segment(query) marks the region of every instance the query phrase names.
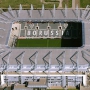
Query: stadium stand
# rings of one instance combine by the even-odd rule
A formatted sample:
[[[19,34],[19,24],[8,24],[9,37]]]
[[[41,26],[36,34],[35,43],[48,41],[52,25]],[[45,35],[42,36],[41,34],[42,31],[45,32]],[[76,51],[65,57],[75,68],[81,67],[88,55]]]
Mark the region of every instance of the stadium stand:
[[[0,10],[3,14],[0,14],[0,41],[0,71],[2,74],[2,85],[8,82],[8,84],[13,83],[16,85],[16,83],[20,83],[25,88],[23,84],[26,80],[30,84],[27,86],[32,88],[36,87],[39,87],[44,88],[48,87],[51,88],[54,86],[60,86],[64,88],[71,86],[75,87],[81,83],[85,86],[87,86],[86,79],[87,78],[85,73],[88,72],[88,68],[90,68],[90,62],[89,58],[90,54],[90,34],[89,36],[90,30],[90,25],[89,20],[90,16],[88,6],[87,6],[85,10],[79,9],[78,6],[75,10],[69,9],[66,6],[65,9],[56,10],[54,5],[54,11],[52,10],[45,10],[43,5],[42,10],[34,10],[32,4],[31,6],[31,10],[23,10],[21,4],[19,10],[12,10],[10,6],[9,7],[8,11],[4,12],[3,12],[1,8]],[[18,37],[24,38],[28,37],[29,38],[39,38],[43,37],[47,38],[50,37],[57,38],[65,37],[70,38],[71,36],[69,35],[74,34],[73,37],[74,39],[77,35],[80,36],[80,34],[74,33],[68,33],[72,28],[72,27],[71,23],[70,25],[66,22],[81,22],[82,24],[82,46],[73,48],[74,47],[54,48],[25,48],[13,47],[16,45],[14,45]],[[48,31],[52,30],[53,32],[60,31],[59,35],[55,36],[55,34],[50,36],[46,35],[45,36],[43,32],[41,36],[38,34],[40,29],[42,32],[47,31]],[[29,33],[33,33],[33,31],[37,31],[37,36]],[[14,90],[17,90],[15,89],[20,87],[17,85]],[[41,82],[37,82],[39,77]],[[65,31],[68,27],[69,30]],[[76,28],[76,26],[72,26],[75,28]],[[43,77],[43,79],[40,78]],[[54,22],[56,23],[51,23]],[[46,83],[41,83],[44,82]]]

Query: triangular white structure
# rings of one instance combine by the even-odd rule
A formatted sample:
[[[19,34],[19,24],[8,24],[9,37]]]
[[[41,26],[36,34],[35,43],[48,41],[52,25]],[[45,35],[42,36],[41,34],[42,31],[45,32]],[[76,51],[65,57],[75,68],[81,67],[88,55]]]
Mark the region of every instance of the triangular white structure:
[[[22,5],[20,3],[19,7],[18,18],[20,15],[20,13],[22,9]]]
[[[89,12],[90,7],[89,9],[90,6],[88,5],[87,5],[84,11],[85,12],[83,12],[81,17],[84,18],[87,13],[88,10]]]
[[[45,15],[44,14],[44,3],[42,6],[42,9],[41,16]]]
[[[8,10],[12,15],[14,17],[15,17],[11,7],[10,4]]]
[[[79,20],[79,15],[78,4],[76,7],[76,11],[75,9],[77,17]]]
[[[65,17],[67,17],[67,5],[65,3]]]
[[[31,4],[30,16],[32,17],[32,15],[33,5]]]
[[[56,10],[55,5],[54,3],[53,13],[53,17],[55,17],[55,8]]]

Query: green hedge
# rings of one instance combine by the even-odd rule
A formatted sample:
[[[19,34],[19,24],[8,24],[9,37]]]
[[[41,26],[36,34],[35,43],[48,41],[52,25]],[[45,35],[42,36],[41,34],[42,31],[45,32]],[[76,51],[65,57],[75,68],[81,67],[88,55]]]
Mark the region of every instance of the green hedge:
[[[45,0],[45,2],[60,2],[57,0]]]

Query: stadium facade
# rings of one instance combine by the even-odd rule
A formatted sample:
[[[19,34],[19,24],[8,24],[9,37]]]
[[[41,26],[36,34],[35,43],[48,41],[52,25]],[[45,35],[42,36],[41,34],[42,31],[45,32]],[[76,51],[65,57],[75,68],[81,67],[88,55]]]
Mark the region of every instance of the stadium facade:
[[[56,88],[66,88],[79,86],[79,84],[82,84],[83,86],[87,86],[87,74],[89,74],[90,62],[90,34],[89,36],[90,31],[90,27],[89,22],[90,18],[90,14],[89,9],[90,11],[89,5],[87,5],[86,9],[82,9],[78,8],[78,6],[74,9],[68,9],[66,5],[65,8],[66,9],[56,9],[55,6],[55,4],[53,10],[50,10],[44,9],[44,5],[42,5],[42,9],[40,10],[34,10],[32,4],[30,10],[23,10],[21,4],[20,5],[19,10],[12,10],[12,9],[9,5],[8,11],[4,12],[1,8],[0,11],[0,63],[1,81],[1,88],[3,88],[2,86],[5,85],[5,88],[8,84],[8,88],[11,84],[13,89],[16,90],[21,90],[19,89],[29,90],[35,88],[47,89],[48,87],[49,89]],[[23,22],[28,22],[26,21],[33,22],[61,22],[59,23],[66,22],[81,22],[82,24],[82,46],[80,47],[72,48],[74,47],[66,48],[68,47],[62,48],[17,48],[9,46],[14,42],[15,36],[19,36],[15,34],[17,33],[12,33],[12,30],[19,27],[14,23],[18,23],[22,21]],[[11,35],[12,37],[9,36]]]

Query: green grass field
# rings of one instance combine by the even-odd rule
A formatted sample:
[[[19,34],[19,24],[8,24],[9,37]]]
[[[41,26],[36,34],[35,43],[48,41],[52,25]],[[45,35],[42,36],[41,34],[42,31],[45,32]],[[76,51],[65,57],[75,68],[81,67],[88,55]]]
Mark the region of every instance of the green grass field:
[[[14,47],[79,47],[83,44],[81,44],[81,40],[75,39],[18,39],[16,43],[16,46]],[[77,44],[76,45],[76,43],[77,43]]]
[[[29,9],[30,8],[30,4],[33,4],[34,6],[34,8],[41,8],[42,4],[46,5],[45,6],[45,8],[53,8],[54,3],[56,5],[56,9],[57,8],[59,4],[58,0],[45,0],[46,1],[47,1],[46,3],[42,2],[39,1],[41,0],[0,0],[0,8],[8,8],[8,7],[10,4],[12,8],[18,8],[21,3],[23,7],[24,8],[28,8]],[[80,0],[80,7],[83,8],[84,8],[88,5],[90,5],[90,0]],[[63,6],[64,8],[66,3],[69,9],[70,8],[72,7],[72,0],[63,0],[62,5],[63,3]],[[48,2],[49,1],[49,4]],[[53,1],[54,1],[54,2],[53,3]]]
[[[61,40],[59,39],[18,39],[16,45],[16,47],[60,47],[61,44]]]
[[[69,9],[70,8],[72,7],[72,0],[63,0],[62,5],[64,9],[65,7],[65,3]]]
[[[82,8],[86,8],[87,5],[90,5],[90,0],[80,0],[80,7]]]
[[[33,4],[34,8],[41,8],[43,3],[44,2],[40,2],[40,0],[0,0],[0,8],[8,8],[8,7],[10,4],[12,8],[19,8],[19,5],[22,4],[23,8],[27,8],[30,9],[30,5]],[[46,9],[47,8],[53,8],[54,3],[44,3]],[[57,2],[56,2],[55,3],[57,8],[59,3]]]

